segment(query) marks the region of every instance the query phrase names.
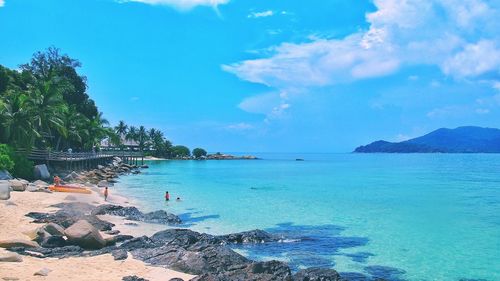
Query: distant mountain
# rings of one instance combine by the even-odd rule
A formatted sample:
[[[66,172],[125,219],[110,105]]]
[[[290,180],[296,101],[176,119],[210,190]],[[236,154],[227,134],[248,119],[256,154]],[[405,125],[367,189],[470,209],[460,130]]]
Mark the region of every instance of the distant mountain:
[[[361,153],[500,153],[500,129],[468,126],[453,129],[441,128],[423,136],[401,142],[397,142],[377,141],[367,145],[356,148],[354,152]]]

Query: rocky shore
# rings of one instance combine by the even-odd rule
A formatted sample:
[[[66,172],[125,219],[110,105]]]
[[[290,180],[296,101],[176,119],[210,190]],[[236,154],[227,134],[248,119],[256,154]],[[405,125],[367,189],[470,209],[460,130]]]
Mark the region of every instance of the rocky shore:
[[[331,269],[310,268],[293,273],[287,264],[279,261],[258,262],[249,259],[232,250],[230,246],[234,244],[253,243],[280,243],[284,238],[259,230],[249,231],[219,236],[214,236],[185,229],[177,228],[182,222],[178,216],[161,210],[145,214],[133,206],[122,204],[102,204],[94,198],[88,202],[81,201],[82,195],[65,195],[64,199],[48,206],[46,211],[32,210],[23,214],[36,228],[28,235],[29,239],[10,238],[0,240],[0,248],[6,248],[7,252],[0,252],[0,263],[23,261],[23,257],[38,260],[57,259],[87,259],[112,256],[114,261],[126,261],[132,258],[154,267],[165,268],[189,274],[189,278],[176,277],[171,279],[153,279],[163,280],[225,281],[230,280],[284,280],[288,281],[343,280],[335,270]],[[73,172],[64,177],[65,181],[82,184],[94,190],[97,197],[101,187],[112,185],[120,174],[138,173],[138,168],[122,163],[118,158],[112,163],[93,170],[79,173]],[[119,217],[131,223],[150,223],[164,225],[164,229],[149,236],[135,236],[121,233],[115,224],[104,219],[105,216]],[[45,194],[47,184],[40,181],[31,183],[18,179],[13,185],[13,190],[38,192],[41,196],[53,196],[57,194]],[[151,280],[139,273],[123,276],[123,280]],[[50,271],[45,270],[42,274],[51,275]]]

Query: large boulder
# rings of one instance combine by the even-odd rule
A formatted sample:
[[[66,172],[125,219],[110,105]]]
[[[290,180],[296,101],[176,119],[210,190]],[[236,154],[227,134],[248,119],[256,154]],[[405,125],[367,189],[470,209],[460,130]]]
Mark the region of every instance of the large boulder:
[[[6,200],[10,199],[10,185],[8,181],[4,180],[0,180],[0,200]]]
[[[13,179],[14,180],[9,180],[9,183],[13,191],[25,191],[27,186],[27,185],[23,180]]]
[[[36,165],[34,168],[34,177],[37,179],[42,179],[46,180],[51,178],[51,176],[46,165],[44,164],[40,164],[42,165]]]
[[[12,248],[16,247],[29,248],[35,248],[39,247],[39,244],[33,241],[26,240],[22,239],[8,239],[6,240],[1,240],[0,243],[0,248]]]
[[[100,187],[109,187],[110,185],[110,183],[106,180],[102,180],[98,182],[97,186]]]
[[[294,275],[293,278],[294,281],[338,281],[342,280],[338,272],[332,269],[324,268],[317,268],[311,267],[313,268],[309,268],[301,270]]]
[[[139,210],[135,207],[122,207],[124,206],[105,204],[107,205],[101,205],[97,207],[92,211],[91,215],[102,215],[106,214],[111,215],[124,217],[129,220],[138,221],[142,221],[150,223],[167,224],[180,224],[181,221],[179,217],[175,215],[162,210],[152,212],[144,214]]]
[[[69,227],[65,231],[65,235],[67,236],[68,242],[72,244],[77,245],[85,249],[98,249],[103,248],[106,244],[106,242],[100,234],[98,230],[86,220],[80,220]]]
[[[0,170],[0,180],[9,180],[13,179],[13,178],[8,171],[4,170]]]
[[[285,263],[277,261],[268,261],[266,262],[255,262],[241,266],[237,266],[233,267],[228,270],[220,272],[214,272],[203,273],[190,281],[219,281],[236,280],[269,281],[293,281],[290,269]]]
[[[257,243],[279,242],[282,238],[276,235],[271,234],[262,230],[257,229],[255,230],[248,231],[219,236],[220,238],[229,243],[239,244],[250,243],[256,244]]]

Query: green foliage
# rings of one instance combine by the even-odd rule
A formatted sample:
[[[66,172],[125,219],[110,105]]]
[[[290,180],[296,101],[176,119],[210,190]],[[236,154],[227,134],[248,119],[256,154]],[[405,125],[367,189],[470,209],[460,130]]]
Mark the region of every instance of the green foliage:
[[[12,161],[10,156],[11,152],[10,148],[6,145],[4,144],[0,144],[0,171],[2,170],[6,170],[10,172],[12,172],[12,171],[14,167],[14,162]]]
[[[33,180],[34,163],[26,158],[24,154],[14,153],[10,155],[14,162],[14,167],[12,171],[12,175],[15,177],[24,179],[29,180]]]
[[[207,152],[202,148],[194,148],[192,152],[194,157],[199,158],[203,156],[206,156],[207,154]]]
[[[189,148],[185,146],[181,145],[176,145],[178,146],[173,146],[171,149],[171,153],[173,157],[179,158],[183,157],[187,157],[191,155]]]

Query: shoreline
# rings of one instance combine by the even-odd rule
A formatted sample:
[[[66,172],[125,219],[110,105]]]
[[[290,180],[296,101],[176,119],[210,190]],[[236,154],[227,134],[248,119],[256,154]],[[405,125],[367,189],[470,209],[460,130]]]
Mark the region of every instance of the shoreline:
[[[178,278],[182,280],[206,281],[243,280],[279,280],[292,281],[315,280],[339,280],[340,276],[334,269],[316,268],[303,269],[294,274],[286,263],[278,261],[253,261],[243,256],[228,245],[235,244],[281,243],[287,239],[259,230],[254,230],[216,236],[179,228],[181,221],[177,216],[161,210],[142,214],[129,199],[111,188],[109,200],[105,202],[99,186],[102,182],[113,183],[118,176],[136,174],[135,167],[122,172],[123,166],[130,166],[115,160],[119,163],[114,163],[89,171],[71,172],[72,178],[75,183],[87,181],[86,185],[92,190],[91,194],[31,192],[12,192],[12,199],[0,202],[0,219],[11,226],[0,235],[0,240],[22,237],[24,241],[32,240],[40,234],[35,232],[45,223],[66,223],[63,228],[71,228],[83,219],[98,229],[106,243],[103,249],[91,250],[66,244],[47,248],[42,244],[42,248],[11,247],[9,251],[18,253],[23,261],[19,263],[7,263],[8,270],[0,270],[0,277],[9,280],[66,280],[70,277],[75,280],[88,280],[90,275],[92,280],[122,280],[127,274],[151,281]],[[33,276],[35,269],[42,265],[49,269],[48,279],[41,279]],[[7,255],[7,250],[0,248],[0,257]],[[89,179],[99,185],[88,184]],[[16,211],[14,216],[10,211],[13,207]],[[82,276],[82,279],[71,277],[74,275]]]

